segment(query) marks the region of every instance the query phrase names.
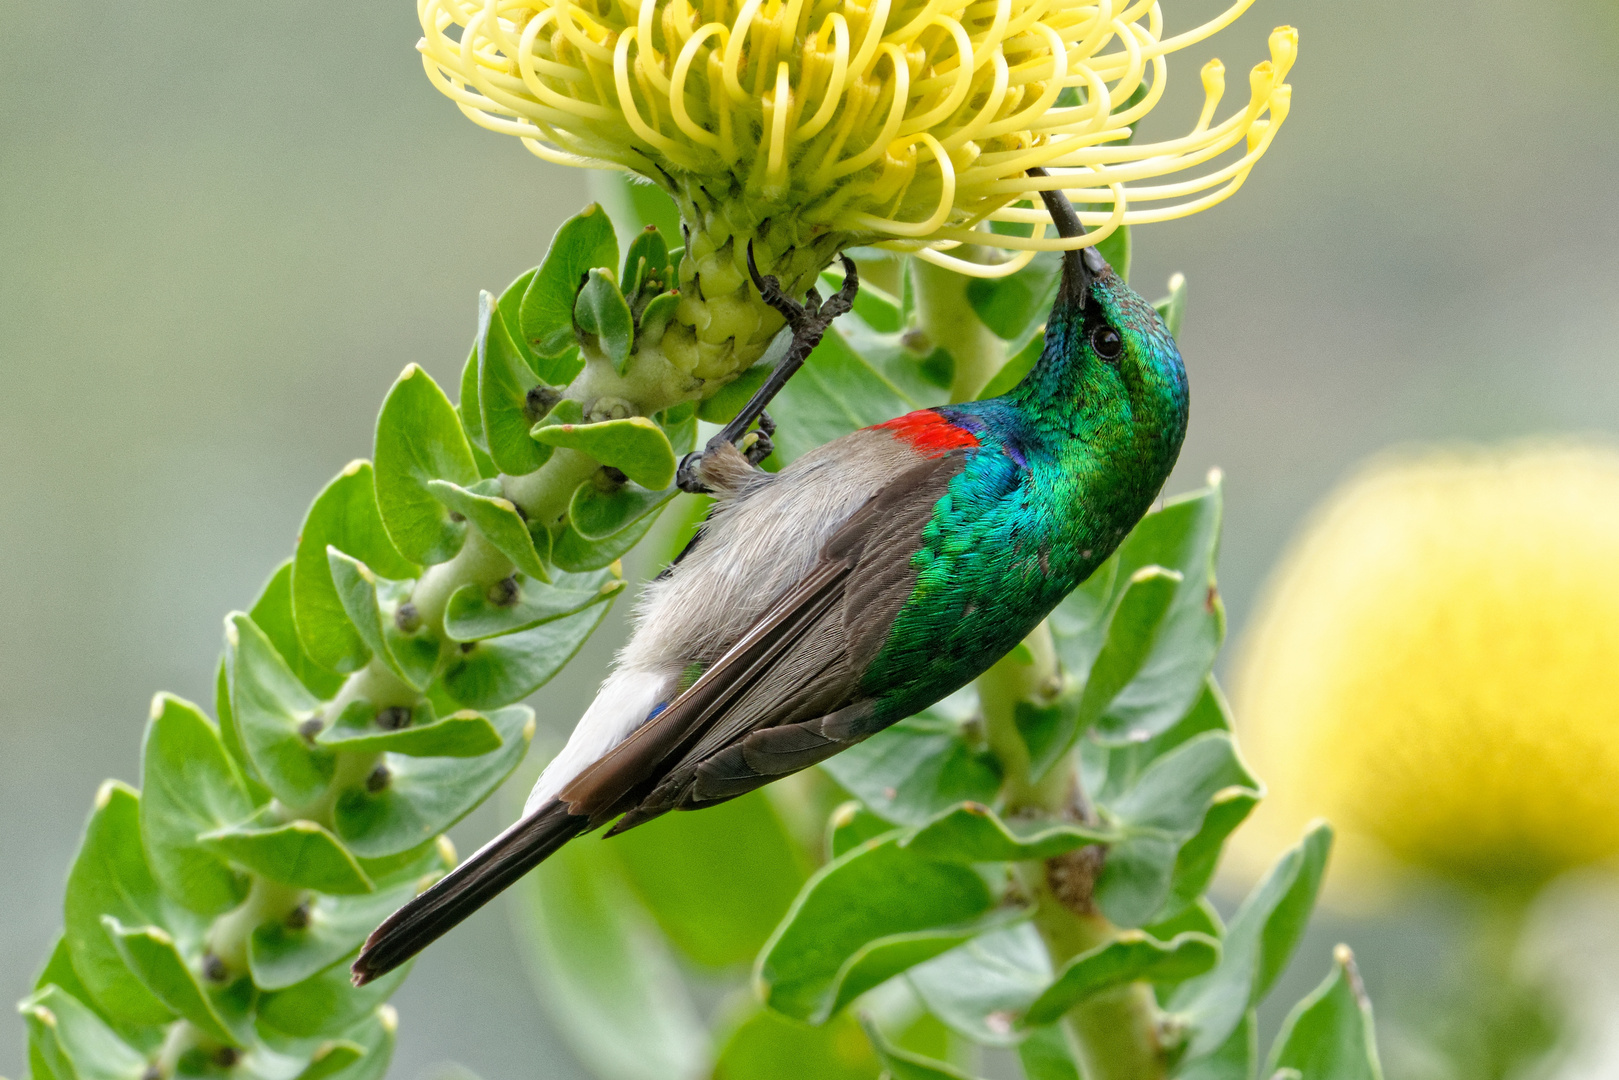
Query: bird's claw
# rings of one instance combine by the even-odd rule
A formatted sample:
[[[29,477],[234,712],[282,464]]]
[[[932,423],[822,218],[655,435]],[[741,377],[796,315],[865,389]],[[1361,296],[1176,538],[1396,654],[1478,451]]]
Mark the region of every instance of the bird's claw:
[[[772,436],[776,430],[776,423],[767,412],[761,411],[758,420],[758,429],[744,434],[738,442],[741,452],[750,465],[757,467],[774,451]],[[691,451],[682,458],[677,468],[675,484],[681,491],[694,494],[713,494],[712,489],[707,486],[701,478],[702,462],[705,452],[713,451],[724,442],[717,436],[701,451]]]
[[[751,279],[765,302],[783,315],[796,341],[818,342],[833,320],[851,310],[858,291],[858,278],[853,260],[846,254],[839,253],[845,272],[845,279],[839,291],[824,301],[813,286],[808,290],[805,303],[800,304],[782,291],[779,280],[774,275],[762,275],[757,266],[751,239],[747,251],[747,263]]]
[[[686,454],[681,460],[677,468],[675,484],[682,492],[694,494],[710,494],[711,490],[701,479],[701,463],[703,455],[702,451],[693,451]]]
[[[742,448],[752,422],[757,419],[759,430],[741,451],[748,462],[756,468],[773,450],[774,422],[763,408],[808,356],[835,318],[851,310],[858,291],[858,274],[853,260],[840,253],[846,276],[838,292],[824,300],[813,286],[807,291],[805,303],[800,304],[784,293],[777,277],[760,274],[751,240],[746,253],[749,274],[762,299],[783,315],[794,339],[786,354],[749,404],[701,450],[686,454],[677,469],[676,486],[687,493],[713,493],[701,478],[703,456],[727,443]]]
[[[761,410],[757,419],[758,430],[751,433],[753,438],[750,443],[746,434],[742,439],[747,444],[743,452],[746,459],[751,465],[758,466],[774,451],[773,436],[777,428],[776,423],[767,411]]]

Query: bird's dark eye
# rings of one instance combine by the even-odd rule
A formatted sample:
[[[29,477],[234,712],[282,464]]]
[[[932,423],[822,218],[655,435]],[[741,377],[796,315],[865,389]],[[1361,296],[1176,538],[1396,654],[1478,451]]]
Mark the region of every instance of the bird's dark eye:
[[[1091,343],[1094,350],[1100,358],[1109,362],[1117,360],[1123,350],[1123,340],[1118,331],[1109,325],[1103,324],[1095,329],[1091,335]]]

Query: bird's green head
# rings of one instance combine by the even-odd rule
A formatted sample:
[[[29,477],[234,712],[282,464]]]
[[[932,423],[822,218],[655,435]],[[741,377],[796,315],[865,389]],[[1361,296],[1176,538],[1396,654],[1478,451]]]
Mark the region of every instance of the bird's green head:
[[[1088,423],[1126,428],[1139,451],[1166,473],[1176,459],[1186,430],[1189,398],[1186,372],[1176,342],[1156,309],[1128,286],[1093,246],[1065,253],[1061,284],[1047,324],[1044,352],[1039,363],[1020,389],[1034,408],[1084,418]],[[1081,236],[1085,231],[1067,198],[1058,190],[1041,193],[1062,236]]]

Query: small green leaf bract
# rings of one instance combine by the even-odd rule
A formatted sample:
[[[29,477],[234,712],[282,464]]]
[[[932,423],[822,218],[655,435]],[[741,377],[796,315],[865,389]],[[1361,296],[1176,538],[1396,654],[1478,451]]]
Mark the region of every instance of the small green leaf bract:
[[[868,842],[826,865],[807,883],[758,960],[754,979],[769,1007],[804,1021],[822,1022],[858,994],[915,965],[952,948],[986,928],[975,923],[994,908],[996,900],[983,878],[968,866],[935,861],[900,847],[897,835]]]
[[[630,244],[625,257],[620,285],[622,295],[633,301],[643,289],[655,294],[662,293],[670,281],[668,250],[663,236],[655,225],[649,225],[638,234]]]
[[[267,1036],[295,1039],[329,1038],[347,1035],[367,1014],[372,1014],[392,995],[409,972],[413,961],[357,989],[350,983],[348,970],[334,966],[293,986],[267,993],[260,997],[257,1009],[257,1023]]]
[[[518,701],[535,691],[565,666],[603,619],[609,607],[605,604],[594,604],[574,614],[543,622],[529,629],[468,644],[442,677],[446,692],[458,703],[474,709],[492,709]]]
[[[625,588],[623,579],[609,568],[580,574],[559,573],[553,583],[538,582],[519,574],[515,580],[516,595],[505,604],[496,604],[490,601],[487,590],[476,585],[464,585],[452,595],[445,616],[445,633],[452,641],[471,642],[521,632],[550,621],[572,615],[594,604],[610,599]]]
[[[435,838],[475,808],[506,778],[521,760],[534,733],[533,711],[524,706],[514,706],[489,712],[488,719],[503,740],[500,748],[476,758],[419,758],[388,754],[382,763],[388,772],[387,783],[376,791],[361,783],[338,793],[334,815],[336,834],[352,853],[363,858],[379,858],[408,851]]]
[[[589,541],[578,535],[571,525],[564,526],[556,535],[552,550],[552,561],[559,568],[570,573],[580,574],[612,566],[644,537],[658,518],[657,511],[602,541]]]
[[[1312,827],[1301,843],[1288,851],[1244,901],[1228,926],[1221,962],[1209,973],[1182,984],[1170,998],[1169,1007],[1182,1016],[1192,1032],[1187,1054],[1194,1057],[1210,1053],[1222,1045],[1241,1022],[1248,1008],[1258,1003],[1281,972],[1308,923],[1331,848],[1332,831],[1324,822]]]
[[[1006,277],[989,279],[974,279],[966,285],[966,296],[969,304],[982,322],[998,337],[1013,343],[1026,342],[1047,319],[1054,301],[1061,276],[1062,255],[1054,252],[1039,254],[1020,270]]]
[[[652,491],[660,491],[673,483],[676,463],[674,451],[667,435],[655,422],[646,417],[638,416],[586,424],[538,424],[531,432],[533,438],[548,445],[573,449],[588,455],[603,464],[618,468],[631,480]]]
[[[409,591],[405,583],[381,581],[367,567],[334,548],[328,548],[328,563],[334,587],[349,619],[373,655],[379,659],[401,680],[417,690],[425,690],[431,682],[441,652],[437,640],[417,629],[409,634],[401,630],[396,621],[398,605]]]
[[[316,663],[304,650],[295,623],[292,594],[293,561],[288,559],[278,565],[249,610],[249,614],[269,639],[299,680],[316,697],[325,698],[335,695],[342,683],[342,677]]]
[[[474,340],[469,356],[463,367],[459,383],[459,398],[456,408],[462,427],[477,460],[480,453],[486,459],[488,454],[486,439],[482,424],[479,396],[479,363],[482,350],[483,332],[480,319],[480,329]]]
[[[514,503],[500,495],[497,481],[482,481],[471,490],[446,481],[434,480],[427,485],[431,494],[445,506],[473,523],[485,537],[523,573],[542,581],[549,580],[539,544],[549,548],[549,534],[541,530],[531,531]]]
[[[642,311],[636,329],[636,348],[654,347],[661,342],[669,324],[678,312],[680,298],[677,291],[671,290],[654,297]]]
[[[822,763],[821,767],[876,814],[899,825],[920,825],[963,801],[992,802],[1002,784],[999,766],[992,754],[969,745],[963,731],[963,717],[951,715],[949,700],[893,726]]]
[[[248,943],[248,963],[255,985],[262,991],[285,989],[321,973],[356,952],[363,940],[381,921],[417,893],[422,882],[412,880],[371,894],[352,896],[313,895],[305,905],[301,924],[293,928],[284,921],[264,922],[254,929]]]
[[[37,1062],[51,1070],[46,1078],[35,1072],[35,1080],[138,1080],[149,1069],[146,1055],[124,1041],[87,1005],[56,985],[46,985],[18,1004],[28,1029],[31,1049],[38,1052]]]
[[[154,878],[169,896],[201,915],[217,915],[241,902],[246,894],[246,881],[198,840],[200,835],[247,817],[253,810],[252,802],[216,731],[197,707],[165,693],[154,698],[152,718],[144,735],[142,751],[142,794],[139,817],[141,836]]]
[[[529,405],[529,392],[542,384],[509,332],[506,320],[493,296],[485,292],[480,294],[478,337],[478,408],[481,428],[486,448],[494,464],[503,472],[514,475],[524,475],[539,469],[551,452],[528,437],[528,430],[539,416]]]
[[[1130,274],[1132,255],[1132,239],[1130,226],[1122,224],[1095,245],[1097,250],[1122,280],[1128,283]]]
[[[226,651],[232,713],[239,728],[244,747],[258,774],[279,799],[291,806],[303,806],[321,797],[335,767],[331,753],[315,749],[298,730],[301,724],[313,718],[320,704],[295,677],[263,632],[244,614],[234,613],[226,619]]]
[[[1183,274],[1176,273],[1171,276],[1168,285],[1170,291],[1169,295],[1153,304],[1172,336],[1178,338],[1183,323],[1187,300],[1187,291],[1186,280]]]
[[[965,802],[942,813],[926,824],[901,838],[900,843],[911,851],[937,860],[967,863],[1038,860],[1049,859],[1086,845],[1113,842],[1119,837],[1114,832],[1060,820],[1004,820],[985,804]]]
[[[278,820],[274,813],[264,811],[245,822],[205,834],[204,841],[211,849],[269,879],[288,885],[336,895],[359,895],[374,892],[374,885],[353,856],[331,832],[316,822],[300,819],[288,822]]]
[[[826,846],[831,858],[836,858],[864,843],[894,830],[895,826],[867,809],[858,800],[851,800],[840,805],[829,818]]]
[[[476,712],[462,711],[443,717],[436,716],[431,703],[425,699],[409,709],[405,726],[386,731],[376,726],[377,707],[368,701],[354,700],[346,707],[336,721],[317,737],[317,743],[334,750],[364,753],[394,753],[417,757],[478,757],[501,746],[501,738],[486,718]]]
[[[1088,710],[1103,708],[1094,732],[1102,742],[1118,747],[1151,739],[1179,722],[1196,703],[1224,636],[1224,611],[1215,587],[1214,570],[1222,503],[1217,476],[1211,476],[1211,488],[1169,500],[1161,510],[1147,514],[1120,546],[1119,550],[1054,610],[1050,623],[1065,667],[1077,675],[1093,671],[1108,639],[1121,594],[1143,570],[1172,571],[1182,576],[1169,605],[1145,646],[1147,654],[1121,653],[1115,660],[1130,659],[1106,677],[1108,693],[1087,686]]]
[[[466,532],[466,523],[457,520],[426,488],[431,480],[446,480],[464,487],[480,480],[477,466],[455,410],[436,383],[418,366],[410,363],[390,391],[378,417],[375,440],[375,480],[378,505],[388,534],[399,552],[412,563],[425,566],[447,561],[459,551]]]
[[[1017,1052],[1026,1080],[1083,1080],[1069,1048],[1063,1028],[1057,1026],[1049,1026],[1033,1030],[1018,1046]],[[1251,1080],[1245,1074],[1240,1080]]]
[[[1258,782],[1243,765],[1228,732],[1209,730],[1155,759],[1130,789],[1105,806],[1110,816],[1118,821],[1125,837],[1110,850],[1108,860],[1097,882],[1096,899],[1105,914],[1120,926],[1139,926],[1156,918],[1168,899],[1181,847],[1198,832],[1215,798],[1226,791],[1243,791],[1257,798]]]
[[[593,477],[585,481],[576,489],[569,506],[569,522],[581,538],[592,541],[607,539],[657,510],[680,492],[672,485],[660,491],[650,491],[635,483],[601,484]]]
[[[818,1027],[803,1025],[748,1001],[721,1031],[713,1076],[734,1080],[781,1080],[787,1076],[797,1080],[873,1080],[880,1072],[882,1065],[852,1015],[843,1014]]]
[[[634,338],[634,321],[629,307],[610,270],[602,268],[592,268],[576,300],[573,313],[574,323],[588,344],[593,338],[597,348],[621,374],[625,370]]]
[[[1044,349],[1045,335],[1043,330],[1036,330],[1022,348],[1010,357],[979,394],[980,400],[1004,395],[1016,387],[1033,369]]]
[[[1290,1012],[1275,1040],[1264,1072],[1267,1077],[1285,1069],[1295,1070],[1301,1080],[1382,1080],[1382,1071],[1377,1052],[1371,1004],[1367,998],[1348,946],[1338,945],[1334,955],[1335,966],[1328,978]]]
[[[107,780],[100,789],[80,847],[69,872],[64,903],[65,934],[73,968],[101,1011],[115,1022],[134,1025],[167,1023],[174,1014],[128,967],[102,922],[103,915],[112,915],[127,925],[154,926],[195,939],[201,935],[202,921],[165,900],[146,861],[139,833],[139,794],[124,784]]]
[[[1109,704],[1100,726],[1110,741],[1128,741],[1158,734],[1185,716],[1200,695],[1226,632],[1224,610],[1216,588],[1214,571],[1222,513],[1222,497],[1217,475],[1208,489],[1169,500],[1160,511],[1146,516],[1119,549],[1119,572],[1123,581],[1143,566],[1156,565],[1177,570],[1184,576],[1149,654],[1132,681]]]
[[[313,661],[337,673],[357,672],[370,659],[371,652],[349,618],[334,586],[327,558],[327,546],[340,550],[386,578],[403,580],[418,577],[419,569],[400,555],[387,535],[377,504],[373,468],[367,460],[352,461],[315,499],[303,521],[292,566],[292,607],[299,640]]]
[[[1225,842],[1251,813],[1260,800],[1259,792],[1232,787],[1216,792],[1211,800],[1199,831],[1181,847],[1172,872],[1170,894],[1153,918],[1161,919],[1184,910],[1201,896],[1213,880]]]
[[[1220,953],[1219,942],[1199,933],[1185,933],[1168,942],[1158,941],[1139,931],[1126,931],[1113,939],[1070,960],[1028,1009],[1023,1021],[1036,1025],[1053,1023],[1078,1004],[1106,990],[1140,980],[1182,980],[1207,972],[1219,961]]]
[[[1254,1080],[1258,1065],[1257,1012],[1250,1007],[1223,1044],[1208,1053],[1184,1057],[1175,1075],[1176,1080]],[[1270,1076],[1265,1080],[1289,1080],[1284,1072],[1277,1076]]]
[[[243,1046],[245,1041],[221,1014],[181,954],[172,937],[160,928],[152,926],[133,928],[124,926],[115,916],[107,915],[102,918],[103,925],[127,965],[156,996],[178,1015],[189,1021],[210,1037],[232,1046]]]
[[[294,1080],[326,1080],[331,1077],[339,1077],[343,1080],[382,1080],[388,1069],[395,1046],[398,1023],[397,1013],[391,1005],[381,1004],[374,1007],[369,1014],[343,1031],[340,1039],[322,1041],[316,1048],[307,1067]]]
[[[575,301],[590,269],[618,265],[617,239],[608,216],[598,204],[592,204],[559,228],[541,265],[533,275],[519,307],[519,333],[540,357],[555,357],[567,352],[575,343],[573,327]]]
[[[1182,579],[1180,572],[1157,566],[1147,566],[1138,570],[1131,576],[1110,620],[1103,646],[1091,668],[1080,703],[1079,716],[1081,729],[1100,720],[1113,700],[1137,675],[1145,663]]]
[[[893,1080],[975,1080],[972,1076],[945,1062],[929,1058],[904,1050],[892,1045],[869,1017],[861,1016],[861,1022],[884,1067],[884,1075]]]
[[[1028,1032],[1017,1028],[1013,1021],[1052,983],[1051,958],[1035,927],[1027,922],[986,933],[911,970],[906,978],[930,1012],[963,1037],[986,1046],[1012,1046],[1027,1038]]]

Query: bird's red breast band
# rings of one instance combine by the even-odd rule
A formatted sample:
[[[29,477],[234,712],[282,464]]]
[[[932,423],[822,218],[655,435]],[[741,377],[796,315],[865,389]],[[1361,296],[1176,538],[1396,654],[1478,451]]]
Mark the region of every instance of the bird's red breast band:
[[[933,459],[955,448],[979,446],[979,439],[975,434],[951,422],[935,410],[927,409],[913,412],[875,426],[873,430],[886,430],[924,456]]]

